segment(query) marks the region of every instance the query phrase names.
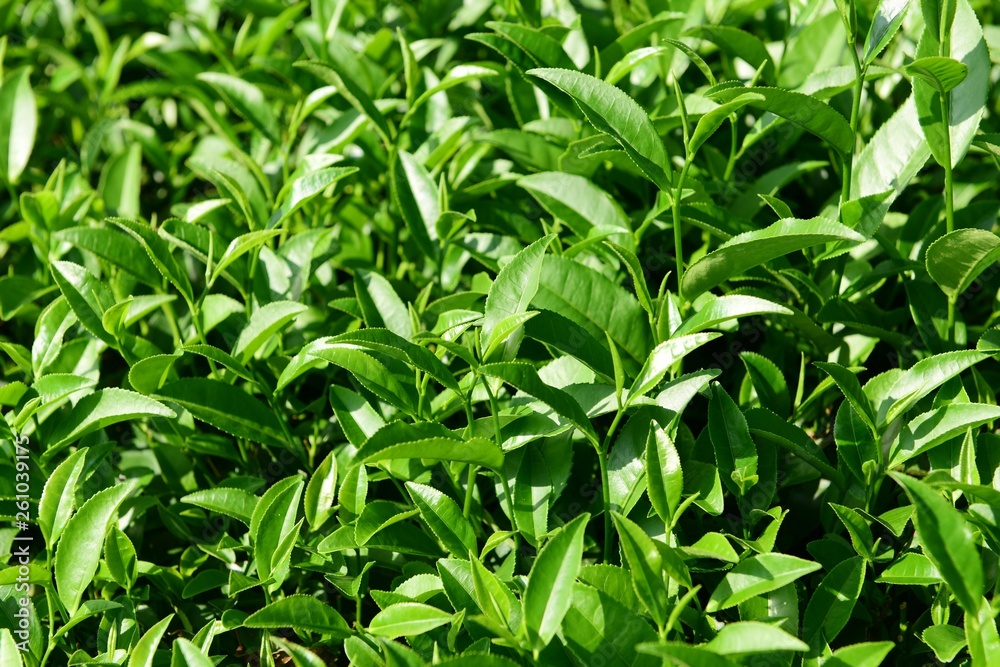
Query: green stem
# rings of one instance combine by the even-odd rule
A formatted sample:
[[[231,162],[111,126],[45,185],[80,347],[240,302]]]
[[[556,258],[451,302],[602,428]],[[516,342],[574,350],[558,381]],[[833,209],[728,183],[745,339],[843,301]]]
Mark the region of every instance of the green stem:
[[[856,75],[852,96],[852,107],[850,123],[853,141],[852,154],[843,157],[843,177],[841,197],[841,207],[849,200],[850,194],[854,153],[857,143],[857,136],[860,112],[860,102],[863,91],[865,77],[867,68],[861,64],[854,41],[851,40],[850,49]]]
[[[953,167],[951,159],[950,150],[951,145],[950,138],[950,129],[947,120],[949,116],[948,102],[946,96],[941,97],[942,116],[945,120],[942,124],[944,129],[946,150],[949,152],[944,162],[945,176],[945,198],[946,230],[948,234],[954,231],[954,198]]]
[[[203,345],[208,345],[206,336],[201,319],[200,309],[197,302],[187,301],[191,316],[198,338]],[[207,360],[209,365],[212,377],[217,377],[217,368],[213,360],[209,358]]]
[[[731,179],[736,162],[738,146],[738,131],[736,114],[730,116],[731,137],[730,146],[730,153],[725,170],[723,180],[728,183]]]
[[[951,142],[949,122],[950,112],[948,94],[940,94],[942,121],[945,138],[944,145],[947,153],[944,160],[945,178],[945,190],[944,194],[945,202],[946,232],[950,234],[954,229],[954,195],[953,168],[951,154]],[[949,295],[948,304],[947,332],[952,342],[956,342],[955,325],[955,298]]]
[[[514,509],[511,491],[505,470],[499,472],[503,488],[510,519],[511,529],[514,534],[515,546],[515,550],[519,549],[520,543],[520,537],[516,526]],[[483,382],[485,388],[489,399],[491,414],[494,426],[495,441],[498,447],[502,448],[501,429],[498,404],[495,396],[489,385],[488,379],[484,377]]]
[[[40,662],[38,667],[45,667],[51,654],[55,647],[54,642],[55,610],[53,605],[53,601],[51,593],[50,586],[45,586],[45,592],[49,618],[48,639],[46,649]]]
[[[463,515],[466,519],[470,519],[474,492],[476,476],[478,472],[478,466],[469,464],[467,484],[463,506]],[[473,369],[473,377],[467,397],[463,396],[463,402],[467,420],[466,437],[472,437],[474,430],[473,426],[474,418],[472,407],[473,395],[476,384],[478,381],[478,376]],[[478,521],[477,523],[477,533],[478,531]]]
[[[952,296],[948,296],[948,306],[946,330],[952,342],[955,342],[956,338],[955,331],[956,309],[956,299]]]
[[[602,486],[602,498],[604,518],[604,547],[603,562],[606,564],[610,563],[613,550],[614,534],[612,530],[610,490],[608,471],[608,454],[613,436],[624,414],[623,410],[619,408],[602,445],[597,450]]]
[[[678,297],[683,301],[682,285],[683,273],[682,236],[682,232],[680,218],[680,200],[682,195],[684,182],[691,163],[689,158],[685,163],[678,180],[675,194],[673,198],[672,207],[672,217],[674,232],[675,258],[677,277],[677,287]]]
[[[475,482],[478,471],[478,466],[469,463],[467,482],[467,487],[465,493],[463,508],[463,515],[467,520],[470,518],[474,497]]]

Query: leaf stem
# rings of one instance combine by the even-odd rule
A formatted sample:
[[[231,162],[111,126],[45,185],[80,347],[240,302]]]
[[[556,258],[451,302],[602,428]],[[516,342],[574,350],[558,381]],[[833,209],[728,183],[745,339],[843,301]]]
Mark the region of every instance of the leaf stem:
[[[730,152],[723,178],[727,183],[731,180],[735,165],[737,156],[738,144],[738,134],[737,119],[735,114],[730,114],[730,121],[731,134],[730,141]]]
[[[514,509],[511,491],[505,470],[500,470],[499,475],[501,479],[510,520],[511,528],[514,533],[515,546],[515,550],[518,550],[520,546],[520,534],[516,526]],[[484,377],[483,384],[485,388],[489,399],[492,419],[494,425],[495,441],[498,447],[502,448],[501,429],[498,404],[495,396],[493,392],[490,388],[488,379]]]
[[[677,292],[679,297],[683,303],[682,283],[683,275],[682,233],[679,208],[682,195],[684,182],[691,163],[690,159],[687,159],[679,177],[674,197],[672,203],[672,217],[674,232],[675,257],[677,277]]]
[[[951,146],[949,93],[939,93],[942,118],[942,125],[945,139],[944,144],[946,155],[944,156],[945,184],[944,196],[945,202],[946,234],[954,231],[954,193],[953,170]],[[955,323],[955,299],[952,295],[948,297],[947,329],[948,335],[952,342],[956,342]]]
[[[464,518],[469,519],[471,514],[472,505],[473,505],[476,476],[478,472],[478,466],[469,463],[467,482],[463,506],[463,514]]]
[[[51,580],[50,585],[44,587],[49,616],[48,639],[46,648],[38,667],[45,667],[52,652],[55,647],[54,640],[55,612],[50,588]]]
[[[949,122],[950,111],[949,107],[947,94],[940,96],[941,100],[942,124],[945,136],[945,145],[947,152],[944,162],[945,178],[945,200],[946,230],[948,234],[954,231],[954,197],[953,168],[951,154],[951,142]]]
[[[608,454],[613,436],[624,414],[623,410],[619,408],[602,445],[597,450],[602,486],[602,499],[604,518],[604,543],[603,562],[606,564],[610,563],[611,559],[614,534],[612,530],[610,491],[608,468]]]
[[[856,75],[852,96],[852,108],[850,122],[853,142],[851,155],[842,156],[843,165],[842,170],[842,177],[841,208],[850,198],[854,155],[857,145],[857,138],[860,110],[860,103],[863,92],[867,67],[862,65],[858,55],[856,46],[852,38],[850,49]]]

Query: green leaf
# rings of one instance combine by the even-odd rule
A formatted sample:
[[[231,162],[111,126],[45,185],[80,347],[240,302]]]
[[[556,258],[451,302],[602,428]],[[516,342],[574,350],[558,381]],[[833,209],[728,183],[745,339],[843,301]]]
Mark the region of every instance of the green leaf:
[[[933,84],[920,75],[913,82],[914,96],[920,124],[935,160],[943,167],[948,159],[952,166],[958,165],[965,155],[975,135],[986,108],[991,66],[990,55],[977,16],[967,0],[958,0],[950,38],[951,53],[941,53],[937,35],[925,30],[917,47],[917,64],[929,57],[946,56],[955,64],[945,67],[953,72],[947,75],[948,85],[955,82],[961,66],[967,69],[967,75],[947,93],[948,116],[946,129],[939,89],[945,88],[945,80]]]
[[[138,563],[135,548],[129,537],[116,526],[112,526],[104,544],[105,561],[112,579],[126,590],[130,591],[138,575]]]
[[[537,547],[543,535],[547,534],[550,505],[554,491],[554,487],[548,464],[541,451],[532,442],[524,448],[512,491],[514,520],[517,528],[531,545]]]
[[[128,374],[129,382],[135,390],[142,394],[151,394],[158,390],[167,380],[176,361],[184,355],[176,353],[175,354],[155,355],[139,360],[130,369]]]
[[[969,288],[980,274],[1000,259],[1000,239],[992,232],[974,228],[956,230],[939,238],[928,247],[926,253],[926,263],[928,274],[941,288],[950,299],[955,299]]]
[[[1000,418],[1000,408],[992,405],[975,403],[958,403],[946,405],[919,415],[904,425],[891,451],[888,467],[892,468],[908,461],[932,448],[942,444],[955,437],[964,434],[968,429],[977,427]]]
[[[854,549],[866,561],[871,562],[874,557],[874,539],[870,527],[864,518],[854,509],[830,502],[830,506],[847,529]]]
[[[516,184],[532,195],[545,210],[555,218],[563,222],[582,240],[594,231],[611,232],[624,243],[631,235],[630,222],[623,210],[608,193],[583,176],[557,172],[542,172],[519,178]]]
[[[664,565],[662,555],[651,538],[638,526],[619,513],[613,512],[612,517],[621,542],[621,547],[630,570],[635,593],[652,618],[657,627],[662,627],[667,617],[667,586],[663,579]]]
[[[571,596],[574,583],[580,570],[583,551],[584,533],[590,515],[585,513],[570,522],[542,548],[530,571],[524,595],[524,629],[530,646],[536,651],[540,651],[553,639],[571,605]]]
[[[140,198],[142,167],[142,150],[140,144],[134,143],[114,156],[106,163],[100,179],[99,190],[106,210],[114,214],[135,218],[141,215]]]
[[[887,203],[891,203],[906,187],[923,166],[931,154],[919,121],[915,100],[912,94],[879,129],[857,157],[852,173],[851,198],[856,199],[891,190]]]
[[[661,190],[669,190],[672,182],[671,170],[668,157],[662,141],[645,111],[630,97],[614,86],[586,74],[565,69],[532,69],[528,74],[554,85],[573,97],[589,121],[600,131],[609,135],[618,142],[643,173]]]
[[[965,64],[948,57],[940,56],[927,56],[913,61],[904,67],[904,71],[913,78],[919,78],[933,86],[938,93],[944,94],[949,92],[965,80],[968,74],[968,68]]]
[[[594,443],[598,441],[597,435],[586,413],[573,396],[544,382],[532,365],[524,362],[499,362],[480,366],[479,373],[495,377],[537,399],[551,408],[559,415],[569,421]]]
[[[171,662],[171,667],[212,667],[214,663],[201,648],[187,639],[179,638],[174,640]]]
[[[865,41],[865,45],[862,58],[862,64],[866,66],[872,63],[877,56],[884,50],[901,25],[910,4],[909,0],[880,0],[880,1]]]
[[[358,345],[375,352],[403,361],[428,374],[446,387],[455,391],[460,391],[459,385],[451,371],[429,350],[406,339],[388,330],[369,328],[346,333],[333,337],[329,341],[333,343],[344,343]],[[320,341],[314,341],[318,349],[322,350],[325,342],[322,338]],[[359,381],[365,382],[364,378],[360,376]]]
[[[759,439],[767,440],[794,454],[842,488],[845,484],[844,476],[829,465],[825,455],[809,435],[804,432],[801,428],[782,419],[773,413],[763,408],[752,408],[745,413],[744,417],[751,433]]]
[[[14,641],[14,637],[7,628],[3,628],[0,632],[0,667],[21,667],[21,654],[17,647],[17,645]]]
[[[652,316],[654,312],[653,300],[646,283],[646,274],[634,252],[611,241],[604,240],[604,244],[613,250],[622,260],[633,282],[634,289],[639,302],[643,309]]]
[[[940,573],[935,565],[925,556],[918,553],[906,553],[884,570],[880,576],[876,579],[876,583],[883,583],[899,585],[934,585],[943,581]]]
[[[793,651],[798,652],[809,650],[806,643],[775,626],[757,621],[744,621],[726,624],[714,638],[705,647],[721,655],[737,655],[763,654],[770,655],[775,652]]]
[[[874,410],[868,397],[862,390],[856,375],[848,369],[838,364],[826,362],[813,362],[817,367],[833,379],[850,404],[873,434],[877,433],[875,422]]]
[[[153,667],[156,650],[165,634],[170,623],[174,617],[174,613],[167,616],[148,629],[137,642],[132,650],[129,658],[128,667]]]
[[[27,167],[35,143],[38,124],[37,104],[30,82],[31,67],[24,67],[16,70],[8,75],[0,85],[0,174],[12,184],[18,184],[21,175]]]
[[[273,336],[289,324],[297,317],[308,309],[301,303],[290,301],[276,301],[256,309],[234,345],[232,355],[245,365],[263,345]]]
[[[336,501],[338,469],[335,452],[331,451],[310,477],[306,487],[304,498],[304,511],[307,522],[313,530],[320,528],[334,513],[333,509]]]
[[[239,377],[252,382],[257,382],[248,369],[241,363],[224,351],[210,345],[205,345],[195,344],[193,345],[187,345],[177,348],[181,351],[196,354],[215,361],[229,370]]]
[[[192,504],[212,512],[230,516],[249,526],[251,521],[251,517],[258,503],[257,497],[241,489],[221,487],[212,489],[203,489],[187,495],[180,498],[181,502]]]
[[[368,631],[373,634],[391,639],[403,636],[414,636],[419,635],[451,622],[453,618],[451,614],[426,604],[411,602],[404,602],[395,604],[378,613],[369,624]]]
[[[486,300],[481,340],[485,342],[490,340],[499,324],[507,318],[525,313],[538,288],[544,252],[555,236],[550,234],[536,241],[521,251],[502,268],[490,287]],[[513,359],[520,345],[522,335],[516,333],[507,340],[503,356],[505,360]],[[484,352],[489,346],[483,346]]]
[[[139,485],[133,481],[113,486],[98,493],[85,502],[77,513],[70,518],[55,553],[54,573],[56,586],[60,599],[70,616],[77,612],[83,596],[96,574],[105,537],[113,522],[122,503]]]
[[[638,650],[642,653],[660,657],[662,661],[672,664],[677,664],[695,667],[735,667],[738,663],[714,652],[706,647],[687,644],[680,642],[662,642],[656,643],[648,643],[637,646]]]
[[[828,658],[823,663],[825,667],[878,667],[894,647],[893,641],[867,642],[844,647],[837,650]]]
[[[686,34],[692,34],[708,40],[715,44],[729,55],[740,58],[757,70],[762,68],[763,78],[773,83],[776,79],[773,59],[769,54],[765,45],[759,37],[735,27],[720,25],[702,25],[689,30]]]
[[[837,412],[834,427],[834,436],[837,447],[838,468],[842,470],[846,468],[858,481],[868,485],[871,473],[866,470],[866,465],[870,462],[878,463],[881,459],[881,447],[876,437],[876,431],[871,427],[850,402],[843,402]]]
[[[852,155],[855,144],[854,135],[847,120],[837,111],[823,102],[811,96],[778,88],[764,87],[734,87],[720,89],[713,94],[713,98],[723,104],[751,94],[761,98],[746,99],[745,104],[770,112],[819,137],[843,155]]]
[[[598,341],[604,341],[609,334],[622,353],[626,369],[633,373],[645,362],[652,346],[650,332],[644,312],[636,299],[601,273],[585,265],[564,257],[548,255],[543,259],[539,290],[533,301],[534,306],[555,312],[583,327]]]
[[[439,255],[437,222],[441,212],[438,188],[421,162],[405,150],[399,150],[390,170],[393,197],[411,234],[423,252],[433,259]]]
[[[243,627],[261,629],[276,629],[289,628],[309,631],[337,638],[347,637],[350,633],[350,629],[343,617],[334,609],[311,595],[291,595],[267,605],[249,616],[243,622]]]
[[[455,66],[436,84],[421,94],[408,108],[400,125],[405,125],[408,118],[418,109],[435,95],[467,82],[499,76],[499,72],[495,69],[478,64],[469,63]]]
[[[270,487],[259,500],[253,510],[249,525],[251,542],[253,546],[254,560],[260,579],[266,581],[273,578],[273,583],[268,586],[268,590],[273,591],[278,589],[288,575],[291,550],[302,523],[298,520],[299,503],[303,488],[303,481],[300,475],[293,475]]]
[[[169,280],[173,285],[189,303],[193,302],[193,294],[191,285],[186,273],[177,263],[172,256],[170,247],[165,240],[148,225],[124,218],[108,218],[109,221],[125,231],[143,245],[149,257],[163,276]]]
[[[667,432],[654,426],[651,430],[646,446],[645,464],[648,496],[654,509],[667,525],[671,525],[680,503],[683,489],[683,473],[679,454]]]
[[[723,580],[713,592],[705,608],[706,612],[711,613],[729,608],[756,596],[775,590],[803,576],[821,568],[821,564],[784,554],[776,553],[768,553],[753,556],[743,561],[727,574]]]
[[[954,0],[920,0],[922,16],[926,27],[930,34],[940,41],[951,33],[958,3]]]
[[[725,295],[713,299],[707,303],[695,314],[683,321],[682,325],[671,335],[672,339],[716,327],[721,324],[739,318],[760,315],[792,315],[792,311],[785,307],[771,301],[754,296],[744,295]]]
[[[718,129],[730,116],[745,106],[754,102],[765,102],[765,97],[758,93],[745,93],[722,104],[700,117],[694,131],[691,136],[688,145],[688,155],[690,160],[696,154],[699,149]]]
[[[691,352],[699,347],[720,337],[719,333],[694,333],[687,335],[680,335],[660,344],[651,352],[630,388],[626,406],[631,405],[636,400],[655,388],[674,364],[681,360]]]
[[[636,654],[636,646],[641,643],[655,641],[656,635],[652,628],[634,611],[606,591],[577,582],[573,590],[571,606],[564,619],[559,633],[566,645],[576,658],[585,663],[588,658],[598,655],[608,655],[608,665],[623,667],[634,665],[643,665],[646,661]],[[630,581],[624,577],[624,583],[630,587]]]
[[[57,428],[49,437],[50,444],[43,458],[50,459],[57,452],[89,433],[116,423],[147,417],[176,418],[175,412],[156,400],[124,389],[109,388],[95,392],[79,400],[66,418],[62,420]]]
[[[923,631],[921,638],[933,651],[938,660],[944,663],[951,662],[967,644],[963,628],[949,625],[933,625]]]
[[[311,60],[293,63],[296,66],[305,69],[324,81],[336,87],[338,93],[342,96],[360,113],[370,120],[386,146],[391,146],[394,134],[384,117],[367,94],[347,75],[331,63]]]
[[[599,54],[600,61],[605,69],[609,68],[626,56],[629,52],[649,42],[653,34],[662,34],[667,25],[685,19],[685,14],[680,12],[661,12],[650,20],[646,21],[622,34],[610,44],[602,49]]]
[[[286,219],[294,214],[311,201],[341,180],[358,172],[358,167],[327,167],[310,172],[299,177],[287,186],[287,196],[284,203],[274,214],[269,223],[268,227],[277,227]]]
[[[756,393],[763,407],[779,415],[788,415],[791,408],[791,399],[785,378],[778,366],[768,358],[753,352],[741,352],[740,357],[746,368]]]
[[[388,403],[411,414],[416,398],[412,389],[401,384],[385,365],[352,342],[334,342],[328,339],[320,339],[305,346],[280,375],[277,384],[277,391],[281,390],[302,373],[324,362],[331,363],[348,371],[366,388]]]
[[[860,595],[865,579],[866,561],[858,556],[843,561],[834,567],[811,595],[803,619],[802,634],[805,639],[810,642],[821,637],[826,642],[833,642],[849,620]]]
[[[477,437],[464,439],[439,424],[428,422],[412,424],[398,421],[388,424],[368,439],[355,455],[354,464],[366,464],[395,459],[413,458],[460,461],[486,467],[496,471],[503,466],[503,453],[493,442]]]
[[[107,227],[95,227],[79,226],[60,230],[54,234],[55,238],[71,243],[96,255],[138,278],[143,282],[154,287],[159,287],[162,282],[160,274],[153,263],[146,256],[142,245],[127,235]]]
[[[232,263],[247,253],[256,250],[262,246],[269,240],[280,234],[280,230],[271,229],[254,231],[238,236],[231,241],[212,269],[212,273],[209,282],[213,283]]]
[[[558,41],[542,31],[514,23],[490,21],[485,26],[495,31],[513,43],[528,56],[530,61],[539,64],[575,70],[575,65]]]
[[[406,339],[412,338],[414,332],[408,309],[399,297],[389,281],[380,274],[362,269],[356,272],[354,284],[357,297],[367,326],[374,328],[385,328]]]
[[[268,640],[290,656],[295,667],[325,667],[324,660],[311,650],[295,644],[275,636],[271,636]],[[353,664],[357,664],[364,667],[366,663],[354,661]],[[368,650],[372,650],[368,645],[361,642]],[[357,637],[351,637],[347,640],[353,639],[360,641]],[[352,654],[348,651],[344,651],[350,656]],[[288,9],[295,9],[294,5]]]
[[[904,489],[916,509],[914,521],[923,551],[940,572],[966,614],[974,616],[978,615],[984,588],[982,564],[971,528],[962,515],[935,491],[922,482],[895,472],[889,472],[890,476]]]
[[[283,448],[288,446],[276,417],[268,407],[246,392],[224,382],[206,378],[184,378],[162,387],[155,395],[159,398],[178,404],[189,412],[197,419],[235,437],[247,439],[270,447]]]
[[[977,614],[965,613],[965,635],[971,660],[974,665],[987,664],[1000,652],[1000,639],[991,603],[983,597]]]
[[[82,449],[71,454],[51,473],[45,483],[38,506],[38,523],[49,552],[54,552],[55,547],[75,507],[76,488],[84,469],[86,450]]]
[[[690,299],[749,269],[795,251],[819,244],[836,241],[862,242],[865,238],[839,223],[821,218],[806,220],[792,218],[781,220],[762,230],[747,232],[734,237],[715,250],[693,264],[685,273],[682,286],[685,297]]]
[[[663,45],[639,48],[629,52],[612,65],[604,79],[610,84],[616,84],[635,69],[653,59],[660,58],[667,56],[673,57],[677,50],[681,51],[706,77],[710,85],[715,85],[716,79],[710,68],[692,47],[678,40],[667,38],[660,38]]]
[[[709,431],[723,483],[735,494],[743,495],[758,482],[758,457],[757,448],[751,438],[746,419],[735,403],[718,383],[712,383],[712,399],[709,404]]]
[[[448,496],[434,488],[413,482],[406,482],[406,488],[412,501],[419,511],[421,516],[433,532],[451,554],[458,558],[467,558],[469,553],[478,550],[474,531],[468,520],[464,517],[458,504]]]
[[[108,287],[83,267],[70,262],[55,261],[50,264],[54,280],[74,313],[86,330],[110,347],[117,347],[117,343],[104,328],[102,319],[105,311],[113,305],[113,298]]]
[[[197,74],[197,79],[209,84],[237,114],[249,122],[260,131],[274,144],[279,144],[281,140],[281,133],[277,119],[272,111],[264,94],[258,87],[238,77],[218,72],[204,72]]]

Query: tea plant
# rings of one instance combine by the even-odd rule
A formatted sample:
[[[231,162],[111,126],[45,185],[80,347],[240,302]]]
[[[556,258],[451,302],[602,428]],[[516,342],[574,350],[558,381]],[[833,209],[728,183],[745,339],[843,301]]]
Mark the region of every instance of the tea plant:
[[[5,522],[0,531],[0,667],[284,665],[767,665],[998,664],[1000,504],[998,217],[1000,12],[989,0],[496,1],[88,2],[34,0],[4,4],[0,59],[0,410],[0,492]]]

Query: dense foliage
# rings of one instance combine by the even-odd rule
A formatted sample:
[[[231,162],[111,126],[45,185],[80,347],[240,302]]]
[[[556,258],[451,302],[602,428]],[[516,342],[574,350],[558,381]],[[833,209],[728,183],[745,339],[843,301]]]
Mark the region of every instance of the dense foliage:
[[[544,0],[342,0],[221,2],[16,0],[0,7],[0,391],[0,554],[0,667],[79,665],[210,667],[214,665],[716,665],[998,664],[1000,529],[1000,367],[998,210],[1000,7],[991,0]]]

